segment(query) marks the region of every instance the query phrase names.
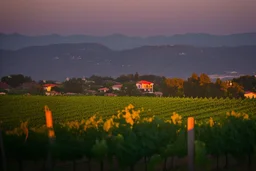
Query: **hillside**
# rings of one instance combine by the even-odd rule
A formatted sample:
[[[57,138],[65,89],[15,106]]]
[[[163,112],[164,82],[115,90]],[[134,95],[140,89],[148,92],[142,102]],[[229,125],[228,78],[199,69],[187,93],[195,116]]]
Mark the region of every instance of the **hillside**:
[[[143,46],[150,45],[163,45],[186,44],[197,46],[214,47],[231,46],[256,45],[256,33],[246,33],[226,35],[216,35],[193,33],[189,33],[187,34],[179,34],[171,36],[167,36],[159,35],[161,36],[139,37],[133,37],[127,36],[120,34],[115,34],[107,36],[76,35],[62,36],[57,34],[37,36],[29,36],[18,34],[0,34],[0,49],[6,49],[15,50],[26,47],[33,46],[66,43],[99,43],[108,47],[114,50],[119,50],[130,49]]]
[[[139,72],[141,74],[150,74],[161,75],[171,77],[177,77],[186,78],[190,76],[192,72],[212,74],[221,74],[230,71],[235,71],[242,74],[251,74],[255,72],[256,54],[256,46],[224,47],[198,47],[181,45],[169,46],[144,46],[128,50],[116,51],[110,49],[102,45],[94,43],[83,43],[79,44],[55,44],[44,46],[34,46],[12,51],[8,50],[0,50],[0,76],[19,73],[31,76],[35,79],[53,79],[62,80],[68,77],[75,77],[90,76],[94,74],[106,76],[117,76],[124,74]]]

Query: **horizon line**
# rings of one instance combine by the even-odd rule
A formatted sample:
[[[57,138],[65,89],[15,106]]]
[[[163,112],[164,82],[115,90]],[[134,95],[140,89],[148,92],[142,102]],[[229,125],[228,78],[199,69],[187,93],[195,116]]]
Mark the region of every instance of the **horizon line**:
[[[63,37],[78,36],[84,36],[101,37],[118,36],[131,37],[129,38],[137,37],[141,38],[158,37],[170,37],[186,35],[200,35],[217,36],[230,36],[234,35],[251,34],[256,34],[256,30],[255,32],[241,32],[226,34],[216,34],[200,32],[194,32],[180,33],[169,35],[158,34],[145,36],[128,35],[121,33],[115,33],[103,35],[87,34],[60,34],[56,33],[42,34],[37,34],[31,35],[19,33],[18,32],[8,33],[0,32],[0,35],[8,35],[6,36],[15,35],[19,35],[29,37],[34,37],[51,36],[59,36]]]

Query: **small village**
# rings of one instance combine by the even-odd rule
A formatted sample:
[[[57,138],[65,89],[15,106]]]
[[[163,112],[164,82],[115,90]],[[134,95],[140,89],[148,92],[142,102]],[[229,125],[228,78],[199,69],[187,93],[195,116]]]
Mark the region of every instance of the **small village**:
[[[114,82],[115,84],[111,86],[107,87],[103,87],[99,88],[96,90],[85,90],[85,95],[96,95],[113,96],[117,96],[118,92],[119,92],[122,90],[123,84],[116,82]],[[138,81],[136,84],[137,89],[143,94],[153,94],[160,97],[162,96],[162,92],[154,92],[153,86],[155,85],[153,84],[155,83],[144,80],[140,80],[142,81]],[[60,87],[63,85],[59,84],[55,83],[56,84],[44,84],[43,87],[47,96],[56,95],[78,95],[78,93],[66,92],[68,93],[63,93],[52,90],[55,87]],[[93,83],[95,82],[90,82]]]
[[[228,94],[228,97],[243,98],[256,98],[256,94],[254,89],[251,90],[236,83],[235,80],[230,80],[222,81],[217,79],[215,83],[211,82],[206,74],[198,76],[194,74],[188,80],[188,81],[177,78],[165,78],[158,76],[151,75],[149,76],[139,76],[143,79],[139,79],[137,72],[134,76],[133,74],[127,75],[123,75],[115,79],[108,77],[93,76],[90,78],[66,78],[66,80],[62,82],[46,80],[42,80],[38,82],[34,81],[31,79],[19,84],[18,82],[14,84],[15,81],[10,81],[13,77],[23,77],[20,75],[15,75],[2,78],[0,84],[0,95],[34,95],[57,96],[79,96],[83,95],[92,96],[140,96],[163,97],[212,97],[209,91],[208,95],[202,96],[208,92],[203,92],[205,86],[214,86],[219,87],[220,94],[219,97],[224,97],[224,93]],[[199,80],[198,85],[202,92],[202,94],[193,94],[194,89],[193,86],[195,80]],[[253,78],[245,75],[242,79],[247,78]],[[212,91],[216,94],[213,88]],[[30,78],[25,76],[24,78]],[[9,84],[6,84],[9,80]],[[187,86],[188,82],[190,86]]]
[[[0,95],[5,95],[10,94],[7,92],[15,92],[18,94],[29,95],[32,93],[28,93],[33,89],[35,89],[43,91],[42,95],[51,96],[70,95],[68,96],[75,95],[91,95],[112,96],[118,96],[119,92],[121,92],[122,88],[127,89],[129,88],[127,87],[123,87],[122,83],[109,80],[107,80],[108,86],[99,85],[95,85],[95,82],[84,79],[83,78],[84,84],[84,85],[88,85],[88,87],[83,89],[83,93],[67,92],[60,92],[63,87],[63,83],[59,82],[55,82],[47,83],[47,81],[43,81],[41,84],[34,81],[30,82],[23,83],[19,86],[17,88],[13,88],[6,83],[4,82],[0,82],[0,91],[1,89]],[[137,81],[134,85],[136,86],[138,92],[145,95],[146,94],[155,96],[162,97],[163,93],[159,91],[154,91],[154,83],[149,81],[143,80],[139,80],[141,81]],[[69,78],[67,78],[66,81],[69,81]]]

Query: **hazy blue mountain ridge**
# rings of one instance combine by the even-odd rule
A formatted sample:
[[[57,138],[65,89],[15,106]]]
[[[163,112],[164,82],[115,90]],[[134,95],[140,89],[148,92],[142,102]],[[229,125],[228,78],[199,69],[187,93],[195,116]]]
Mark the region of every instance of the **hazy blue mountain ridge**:
[[[143,46],[150,45],[165,45],[186,44],[196,46],[210,47],[231,46],[256,45],[256,33],[246,33],[226,35],[214,35],[199,33],[190,33],[186,34],[179,34],[171,36],[153,36],[145,37],[131,36],[127,36],[120,34],[116,34],[105,36],[78,35],[63,36],[56,34],[36,36],[27,36],[19,34],[0,34],[0,49],[6,49],[15,50],[26,47],[32,46],[56,44],[67,43],[98,43],[106,46],[114,50],[119,50],[130,49]]]
[[[233,47],[197,47],[190,45],[176,45],[154,46],[144,46],[132,49],[124,50],[113,50],[103,45],[96,43],[76,43],[74,44],[66,43],[64,44],[55,44],[43,46],[33,46],[24,48],[17,50],[0,50],[0,76],[19,73],[30,76],[36,80],[43,79],[48,79],[63,80],[67,77],[78,77],[95,75],[110,76],[115,77],[124,74],[139,72],[141,74],[152,74],[170,77],[177,77],[186,78],[190,76],[192,72],[212,74],[219,74],[227,72],[235,71],[241,74],[253,74],[256,70],[255,66],[256,60],[256,45]]]

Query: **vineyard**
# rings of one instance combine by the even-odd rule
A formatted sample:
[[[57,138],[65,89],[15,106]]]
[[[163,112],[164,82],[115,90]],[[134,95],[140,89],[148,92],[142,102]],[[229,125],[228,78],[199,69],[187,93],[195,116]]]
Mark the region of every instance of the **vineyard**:
[[[25,164],[29,161],[35,166],[32,170],[44,169],[49,152],[52,157],[52,166],[56,171],[61,163],[69,162],[73,164],[69,170],[77,171],[84,170],[92,171],[96,170],[103,171],[119,170],[142,171],[161,170],[165,171],[182,169],[183,165],[187,165],[186,157],[188,149],[187,142],[187,117],[192,115],[195,119],[195,160],[196,170],[212,170],[229,169],[233,170],[239,166],[243,166],[242,170],[255,169],[256,125],[256,100],[224,99],[210,99],[170,98],[130,97],[53,97],[31,96],[8,96],[0,98],[0,118],[3,131],[3,142],[9,170],[24,170]],[[53,130],[47,129],[45,125],[45,105],[49,106],[53,116]],[[49,143],[48,136],[53,137],[53,143]],[[84,167],[80,167],[79,161],[84,163]],[[182,163],[177,166],[177,162]]]
[[[197,119],[207,119],[210,117],[218,118],[218,116],[225,114],[228,112],[233,111],[246,113],[252,115],[256,113],[256,99],[214,99],[194,98],[196,99],[188,98],[161,98],[139,97],[122,97],[80,96],[66,96],[60,97],[56,96],[51,97],[43,96],[0,96],[0,122],[1,120],[5,126],[19,126],[21,121],[29,121],[30,124],[37,125],[41,125],[45,123],[44,112],[44,106],[47,104],[53,113],[54,120],[58,122],[61,121],[66,121],[87,119],[93,115],[96,114],[103,117],[103,119],[113,115],[117,113],[117,111],[122,109],[132,103],[137,108],[144,108],[144,112],[141,112],[141,116],[157,116],[164,119],[169,117],[174,112],[180,114],[184,119],[191,115]]]

